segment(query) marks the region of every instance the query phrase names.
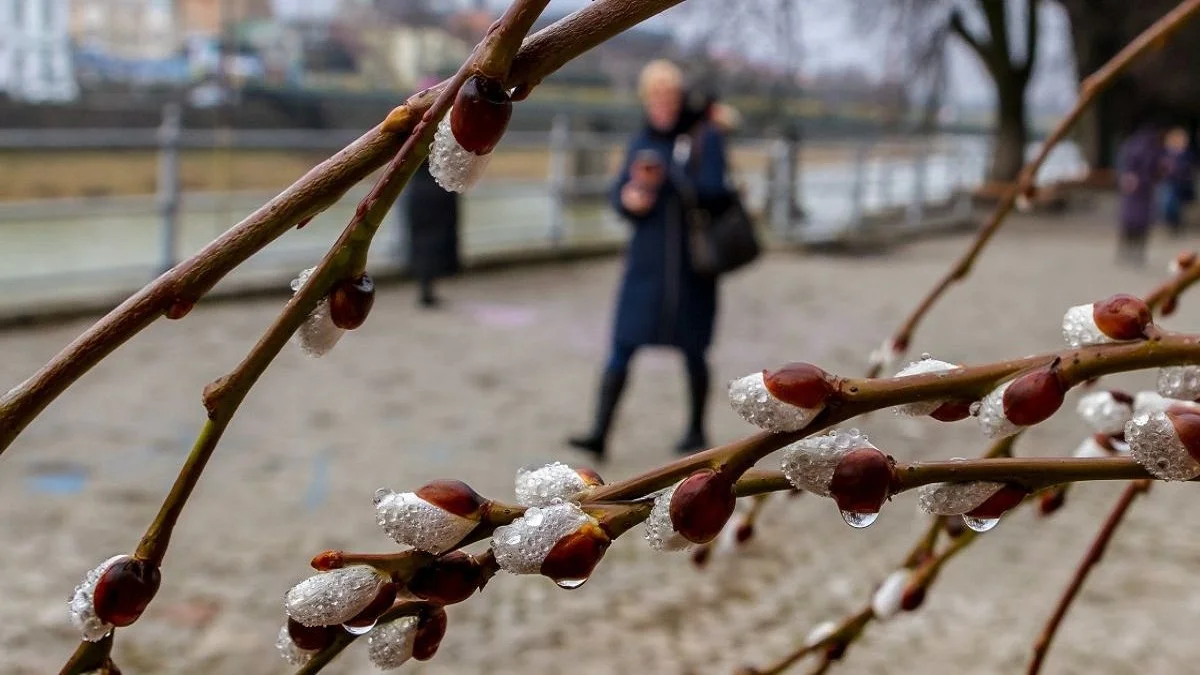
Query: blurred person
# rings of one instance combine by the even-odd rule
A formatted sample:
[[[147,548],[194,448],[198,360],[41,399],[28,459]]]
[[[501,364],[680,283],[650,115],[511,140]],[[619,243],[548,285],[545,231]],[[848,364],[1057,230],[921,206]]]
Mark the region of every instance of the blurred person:
[[[459,243],[459,223],[460,219],[459,194],[445,190],[433,179],[426,160],[418,168],[405,189],[404,206],[409,232],[409,250],[408,269],[418,282],[418,305],[428,309],[438,307],[442,302],[433,289],[435,279],[456,274],[461,269]],[[437,83],[437,79],[427,79],[423,88]]]
[[[1184,209],[1195,200],[1195,158],[1192,151],[1188,131],[1177,127],[1170,130],[1166,136],[1163,163],[1163,217],[1171,233],[1178,237],[1184,228],[1183,216]]]
[[[635,351],[644,346],[666,346],[681,350],[686,365],[689,399],[687,427],[676,452],[687,453],[706,448],[705,413],[710,386],[710,373],[706,357],[713,333],[717,302],[716,278],[697,274],[690,261],[684,205],[677,186],[687,180],[698,201],[726,193],[726,154],[722,136],[704,121],[708,114],[707,97],[685,101],[681,69],[667,60],[649,62],[640,75],[639,92],[645,111],[645,124],[630,142],[611,196],[613,207],[634,229],[625,254],[624,269],[613,326],[610,353],[601,378],[592,428],[588,434],[567,439],[571,446],[593,454],[599,462],[605,459],[609,433]],[[683,157],[676,152],[681,136],[690,131],[696,140],[694,151]]]
[[[1160,127],[1152,123],[1146,123],[1139,126],[1135,132],[1121,143],[1117,157],[1120,230],[1118,261],[1138,266],[1145,265],[1147,236],[1153,220],[1156,185],[1161,177],[1162,149],[1162,133]]]

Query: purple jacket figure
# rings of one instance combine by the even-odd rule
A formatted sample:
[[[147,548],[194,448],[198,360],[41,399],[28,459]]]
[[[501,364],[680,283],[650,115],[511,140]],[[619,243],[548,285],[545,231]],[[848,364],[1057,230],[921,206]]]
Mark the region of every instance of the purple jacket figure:
[[[1156,187],[1161,175],[1163,147],[1161,133],[1156,129],[1147,127],[1136,132],[1121,144],[1117,158],[1121,237],[1120,258],[1139,265],[1144,263],[1146,237],[1154,216]]]

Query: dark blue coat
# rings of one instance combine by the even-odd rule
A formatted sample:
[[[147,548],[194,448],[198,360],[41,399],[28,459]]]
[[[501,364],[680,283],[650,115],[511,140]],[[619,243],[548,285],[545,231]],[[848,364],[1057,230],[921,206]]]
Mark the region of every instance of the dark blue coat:
[[[621,171],[612,189],[611,198],[614,208],[630,222],[634,230],[625,255],[625,267],[614,324],[614,345],[626,347],[649,345],[674,346],[693,353],[706,351],[712,340],[717,301],[716,279],[695,273],[688,253],[687,232],[682,203],[675,181],[688,180],[700,200],[717,199],[727,193],[725,147],[721,135],[711,128],[705,127],[697,134],[697,158],[686,167],[678,165],[673,156],[676,136],[663,134],[646,127],[629,142]],[[662,185],[654,208],[645,217],[637,217],[623,209],[620,202],[620,190],[630,179],[630,166],[636,154],[648,149],[659,154],[675,178]]]
[[[1137,186],[1131,191],[1121,190],[1120,205],[1120,214],[1122,230],[1129,232],[1145,232],[1153,221],[1155,188],[1162,175],[1162,157],[1163,149],[1161,139],[1153,130],[1140,130],[1125,140],[1119,148],[1117,162],[1119,173],[1133,175],[1137,180]]]

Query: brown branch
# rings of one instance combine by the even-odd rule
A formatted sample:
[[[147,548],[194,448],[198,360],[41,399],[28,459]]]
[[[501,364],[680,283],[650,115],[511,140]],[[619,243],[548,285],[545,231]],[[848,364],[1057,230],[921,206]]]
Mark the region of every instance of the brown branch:
[[[71,675],[75,673],[86,673],[94,671],[102,671],[105,666],[112,666],[111,656],[114,640],[114,633],[110,632],[99,640],[93,642],[85,641],[81,642],[60,671],[60,675]]]
[[[1136,498],[1148,490],[1151,482],[1144,480],[1139,480],[1130,483],[1117,501],[1076,570],[1070,583],[1059,600],[1053,613],[1036,641],[1031,662],[1027,671],[1027,675],[1037,675],[1040,671],[1051,644],[1058,628],[1090,572],[1101,560],[1108,544]]]
[[[64,391],[110,353],[166,313],[178,311],[195,303],[228,273],[282,234],[325,210],[394,155],[409,132],[446,86],[445,82],[411,97],[386,120],[316,168],[210,244],[142,289],[88,329],[27,380],[0,397],[0,455],[35,417]],[[596,0],[584,8],[527,38],[513,61],[505,84],[527,90],[574,58],[619,33],[675,5],[683,0]]]
[[[1016,183],[1008,187],[989,217],[965,252],[927,294],[894,334],[890,341],[901,351],[906,350],[920,322],[952,285],[969,274],[975,261],[1014,207],[1017,197],[1032,189],[1037,173],[1055,146],[1065,137],[1085,111],[1102,91],[1110,87],[1118,76],[1156,44],[1160,44],[1181,27],[1200,10],[1200,0],[1185,0],[1145,30],[1102,67],[1083,81],[1076,104],[1059,122],[1041,146],[1038,153],[1022,170]],[[882,372],[882,363],[870,367],[869,376],[876,377]]]
[[[1172,313],[1181,294],[1200,279],[1200,262],[1193,251],[1180,254],[1178,260],[1186,261],[1186,264],[1181,264],[1178,272],[1170,279],[1165,282],[1144,298],[1149,307],[1153,310],[1157,310],[1164,315]]]

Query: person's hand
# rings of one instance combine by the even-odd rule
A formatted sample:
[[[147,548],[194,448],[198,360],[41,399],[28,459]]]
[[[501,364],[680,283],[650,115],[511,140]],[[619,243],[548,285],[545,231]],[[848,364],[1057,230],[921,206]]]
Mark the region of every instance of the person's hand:
[[[656,201],[656,196],[651,192],[634,185],[632,183],[628,183],[622,187],[620,195],[621,205],[629,212],[636,216],[643,216],[649,213]]]
[[[1131,193],[1137,189],[1139,182],[1137,176],[1131,173],[1122,173],[1119,180],[1120,190],[1125,193]]]

